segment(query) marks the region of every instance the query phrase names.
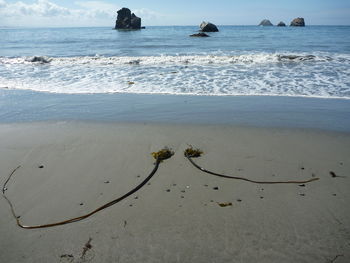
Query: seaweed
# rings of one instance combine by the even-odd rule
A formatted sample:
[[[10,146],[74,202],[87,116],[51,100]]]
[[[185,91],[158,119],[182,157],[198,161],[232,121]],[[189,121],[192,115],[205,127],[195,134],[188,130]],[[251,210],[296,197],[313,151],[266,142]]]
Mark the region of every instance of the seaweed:
[[[222,207],[232,206],[232,203],[230,202],[226,202],[228,203],[218,203],[219,206]]]
[[[187,157],[194,158],[200,157],[203,153],[203,151],[197,148],[195,149],[191,146],[184,151],[184,155]]]
[[[155,160],[156,159],[157,161],[161,161],[171,158],[174,154],[174,152],[170,150],[172,149],[166,148],[163,149],[157,152],[152,152],[151,154]]]

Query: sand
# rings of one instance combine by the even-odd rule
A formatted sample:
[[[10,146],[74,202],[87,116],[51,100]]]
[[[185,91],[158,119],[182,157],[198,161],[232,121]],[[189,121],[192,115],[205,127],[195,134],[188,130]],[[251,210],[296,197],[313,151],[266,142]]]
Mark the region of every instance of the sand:
[[[42,123],[0,124],[0,184],[4,183],[15,167],[21,165],[8,183],[6,194],[13,203],[22,223],[28,225],[46,224],[82,215],[124,194],[143,180],[153,168],[154,161],[150,153],[168,145],[176,153],[171,159],[164,161],[150,183],[128,198],[82,221],[52,228],[30,230],[18,228],[5,199],[0,197],[0,262],[338,262],[350,262],[350,134],[312,130],[199,125],[128,124],[56,122]],[[262,185],[216,177],[197,170],[184,158],[183,153],[189,144],[202,149],[205,154],[194,161],[209,170],[259,180],[301,180],[319,177],[318,181],[303,185]],[[218,203],[232,203],[232,206],[222,207]],[[330,171],[334,172],[338,177],[332,177]]]

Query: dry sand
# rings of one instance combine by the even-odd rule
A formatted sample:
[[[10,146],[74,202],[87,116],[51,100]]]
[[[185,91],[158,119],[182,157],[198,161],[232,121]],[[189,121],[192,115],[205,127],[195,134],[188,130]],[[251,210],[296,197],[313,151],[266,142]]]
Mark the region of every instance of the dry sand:
[[[52,228],[31,230],[21,229],[17,225],[4,198],[0,198],[0,262],[309,262],[350,262],[350,134],[317,131],[220,126],[71,123],[4,124],[0,125],[0,180],[1,186],[15,167],[21,165],[8,184],[6,194],[13,203],[22,223],[27,225],[46,224],[82,215],[125,193],[142,181],[153,168],[154,161],[150,153],[166,146],[170,147],[176,152],[172,158],[163,162],[149,184],[129,198],[82,221]],[[201,148],[205,154],[195,162],[210,170],[260,180],[301,180],[317,177],[321,180],[304,185],[262,185],[216,177],[197,170],[184,158],[183,153],[189,144]],[[221,207],[217,204],[231,202],[233,206]],[[330,171],[340,176],[332,178]]]

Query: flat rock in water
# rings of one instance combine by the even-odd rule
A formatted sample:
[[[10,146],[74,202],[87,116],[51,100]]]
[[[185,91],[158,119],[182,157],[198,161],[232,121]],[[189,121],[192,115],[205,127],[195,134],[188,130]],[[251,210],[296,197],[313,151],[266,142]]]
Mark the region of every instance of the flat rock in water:
[[[289,61],[287,60],[294,61],[306,61],[315,59],[315,56],[313,55],[307,55],[303,56],[295,55],[278,55],[278,60],[281,61]],[[303,170],[306,168],[300,168]]]
[[[190,35],[190,37],[208,37],[210,36],[204,33],[198,33]]]
[[[35,56],[33,57],[32,57],[26,60],[29,62],[36,62],[46,64],[44,63],[49,63],[53,60],[45,56]]]

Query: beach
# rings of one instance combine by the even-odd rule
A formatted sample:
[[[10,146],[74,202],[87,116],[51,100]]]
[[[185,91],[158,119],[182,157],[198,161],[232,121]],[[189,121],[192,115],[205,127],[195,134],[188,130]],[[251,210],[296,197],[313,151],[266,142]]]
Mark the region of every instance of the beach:
[[[83,215],[122,195],[140,183],[152,171],[155,161],[151,154],[165,147],[172,149],[175,153],[169,160],[164,160],[148,184],[126,199],[81,221],[61,226],[39,229],[23,229],[17,226],[8,204],[4,198],[0,199],[1,223],[1,262],[335,262],[345,262],[349,261],[350,215],[349,203],[350,133],[307,129],[240,126],[236,125],[127,123],[108,123],[61,121],[0,124],[1,141],[0,146],[1,184],[3,185],[14,169],[20,165],[6,185],[6,195],[12,202],[21,222],[26,225],[36,225],[52,223]],[[192,160],[206,169],[219,173],[263,181],[307,180],[315,177],[319,180],[303,184],[256,184],[244,181],[217,177],[198,170],[184,157],[184,150],[190,146],[201,148],[203,156]]]
[[[0,263],[43,262],[140,262],[144,263],[183,262],[341,263],[350,262],[350,80],[350,26],[313,25],[306,17],[306,27],[285,26],[218,25],[218,32],[208,32],[209,38],[189,37],[200,30],[196,22],[180,26],[148,26],[141,30],[115,30],[110,26],[53,26],[0,26],[0,183],[2,190],[0,201]],[[0,11],[14,17],[13,11],[31,13],[39,8],[39,17],[54,13],[56,18],[68,23],[69,14],[81,15],[88,10],[72,9],[45,1],[29,4],[0,1]],[[89,1],[86,8],[104,3]],[[104,5],[109,14],[118,8]],[[88,20],[93,22],[92,13],[88,12]],[[98,16],[108,18],[98,9]]]

